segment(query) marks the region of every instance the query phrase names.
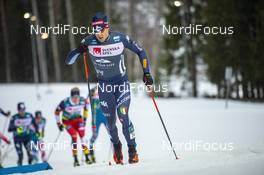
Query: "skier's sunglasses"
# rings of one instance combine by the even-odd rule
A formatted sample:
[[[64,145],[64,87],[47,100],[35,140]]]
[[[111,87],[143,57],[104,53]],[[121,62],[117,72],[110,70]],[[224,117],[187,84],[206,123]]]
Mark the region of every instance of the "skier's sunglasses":
[[[107,27],[102,27],[102,29],[101,30],[96,32],[95,34],[99,34],[104,32],[106,28],[109,28]]]
[[[19,109],[18,112],[22,112],[21,113],[26,111],[24,110],[26,109]]]

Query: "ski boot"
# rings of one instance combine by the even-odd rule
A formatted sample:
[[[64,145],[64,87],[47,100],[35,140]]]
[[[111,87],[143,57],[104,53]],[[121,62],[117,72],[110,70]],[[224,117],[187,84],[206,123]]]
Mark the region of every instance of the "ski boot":
[[[19,159],[17,162],[17,166],[22,166],[22,159]]]
[[[94,154],[94,150],[92,149],[90,149],[90,156],[92,163],[96,163],[95,157]]]
[[[80,166],[80,164],[78,160],[77,155],[74,155],[74,167],[79,166]]]
[[[131,164],[137,163],[139,160],[137,152],[135,148],[135,146],[129,146],[128,150],[129,158],[128,162]]]
[[[85,155],[85,163],[88,164],[88,165],[93,163],[92,160],[91,160],[89,155],[91,154],[88,153],[86,154]]]
[[[114,160],[116,163],[117,164],[123,164],[123,158],[122,149],[122,145],[120,141],[119,140],[118,144],[113,144],[114,150],[114,157],[113,155]]]
[[[28,165],[31,165],[33,161],[33,158],[31,156],[28,160]]]

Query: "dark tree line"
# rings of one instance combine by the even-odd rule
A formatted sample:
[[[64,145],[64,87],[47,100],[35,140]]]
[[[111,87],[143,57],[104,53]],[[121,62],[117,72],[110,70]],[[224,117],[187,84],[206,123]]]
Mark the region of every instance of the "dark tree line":
[[[33,70],[32,49],[30,30],[30,24],[38,24],[41,26],[51,26],[51,24],[68,24],[69,11],[67,11],[66,5],[68,0],[51,0],[47,1],[31,0],[15,0],[17,1],[0,0],[1,21],[0,34],[0,69],[2,70],[0,76],[0,82],[34,82]],[[38,60],[38,77],[40,82],[72,81],[84,81],[83,65],[79,61],[76,66],[69,67],[64,64],[64,60],[68,52],[71,48],[68,33],[65,35],[57,35],[56,38],[52,38],[50,34],[47,40],[40,39],[40,36],[34,36],[34,46],[35,44]],[[71,10],[74,26],[90,26],[91,19],[95,12],[101,11],[105,11],[105,9],[103,1],[97,0],[92,1],[82,0],[71,1]],[[23,17],[26,12],[28,12],[32,15],[37,16],[36,20],[30,23],[30,20]],[[74,42],[77,47],[83,35],[74,35]],[[56,40],[58,49],[54,49],[54,42]],[[41,52],[45,53],[43,59],[41,56]],[[36,7],[34,10],[34,4],[35,3]],[[54,55],[54,51],[58,51]],[[75,75],[73,70],[75,67]],[[45,69],[45,64],[47,70],[42,70]],[[47,75],[45,79],[45,74]]]
[[[18,0],[14,1],[0,0],[1,14],[0,41],[0,57],[4,59],[0,59],[0,69],[4,71],[0,75],[0,82],[66,82],[79,82],[84,81],[83,61],[79,61],[71,67],[64,65],[64,60],[69,50],[77,47],[81,40],[85,35],[71,35],[69,32],[65,35],[50,35],[47,39],[43,40],[40,35],[30,35],[30,29],[29,25],[52,26],[59,24],[69,24],[75,26],[87,26],[91,27],[91,19],[95,12],[102,11],[110,17],[110,29],[126,33],[133,39],[138,41],[140,45],[144,46],[147,51],[152,63],[153,72],[154,76],[158,70],[158,64],[157,63],[160,45],[162,38],[158,27],[156,27],[159,23],[161,16],[163,2],[158,0],[130,0],[126,1],[120,0],[92,0],[94,1],[82,0],[75,1],[71,0],[49,0],[45,1],[37,0]],[[127,58],[126,63],[129,76],[131,80],[142,79],[142,74],[141,67],[137,57],[129,52],[125,52]],[[28,19],[24,19],[23,15],[27,12],[36,17],[34,21]],[[90,69],[91,80],[96,81],[92,65]],[[155,17],[155,25],[147,25],[150,23],[149,16]],[[33,53],[32,48],[37,52]]]
[[[264,70],[262,66],[264,62],[264,57],[263,53],[264,49],[263,45],[264,19],[264,5],[263,1],[259,0],[250,1],[242,0],[238,2],[232,1],[225,0],[221,1],[208,1],[204,10],[204,15],[207,16],[207,22],[209,26],[214,24],[230,26],[234,26],[234,35],[223,37],[215,37],[211,36],[206,38],[207,43],[204,46],[204,57],[209,66],[208,73],[211,81],[217,84],[219,97],[223,97],[226,89],[226,84],[224,80],[224,71],[226,66],[230,66],[233,70],[233,79],[231,87],[232,97],[239,99],[241,98],[246,99],[264,99]]]
[[[199,66],[206,64],[209,81],[217,85],[218,91],[218,97],[223,98],[227,90],[227,84],[225,80],[225,70],[228,66],[232,68],[231,88],[230,97],[240,99],[264,99],[264,93],[264,53],[264,2],[260,0],[247,1],[243,0],[239,1],[219,0],[214,1],[204,0],[182,0],[180,6],[176,6],[174,0],[161,1],[157,0],[131,0],[127,1],[117,0],[96,0],[92,1],[82,0],[75,1],[71,0],[50,0],[46,1],[34,0],[18,0],[14,1],[0,0],[0,59],[0,82],[76,82],[85,81],[82,61],[71,67],[65,65],[64,60],[69,50],[77,46],[84,35],[49,35],[48,39],[42,39],[38,36],[30,35],[30,24],[45,26],[50,26],[60,24],[70,24],[76,26],[89,26],[94,12],[103,11],[111,18],[111,29],[127,33],[135,40],[146,49],[152,65],[153,73],[157,82],[163,81],[162,76],[179,75],[183,76],[185,80],[181,88],[190,88],[192,96],[196,97],[198,93],[199,77]],[[186,35],[182,34],[165,36],[161,33],[163,20],[167,26],[187,26],[191,24],[201,24],[205,26],[219,26],[224,27],[233,26],[235,32],[231,35],[208,35],[202,34]],[[141,79],[142,74],[139,63],[135,55],[126,52],[128,59],[126,59],[129,75],[132,80]],[[26,12],[37,17],[33,22],[23,17]],[[91,72],[92,81],[96,81],[92,65]],[[32,50],[36,51],[36,58],[35,62]]]
[[[224,27],[233,26],[234,32],[232,35],[195,35],[189,36],[179,35],[173,37],[169,36],[165,37],[165,48],[168,52],[166,61],[163,63],[168,65],[169,75],[176,66],[179,74],[184,67],[184,55],[176,57],[173,54],[174,51],[183,46],[184,46],[187,53],[188,67],[189,76],[188,80],[193,81],[198,71],[190,68],[196,65],[196,63],[201,57],[208,66],[207,73],[210,81],[217,85],[219,98],[225,97],[227,87],[225,79],[225,70],[228,66],[232,68],[231,91],[229,95],[233,98],[240,99],[264,99],[264,71],[263,67],[264,59],[264,46],[263,42],[264,36],[264,2],[260,0],[249,1],[245,0],[238,1],[222,0],[211,1],[201,0],[184,0],[182,7],[176,7],[172,0],[167,2],[166,24],[181,26],[184,20],[185,24],[201,24],[205,26],[220,26]],[[185,9],[185,13],[182,13],[182,9],[187,7],[192,10],[189,11]],[[188,16],[191,16],[191,20],[188,20]],[[190,54],[190,50],[193,50],[193,54]],[[187,44],[183,44],[187,41]],[[176,64],[171,64],[173,62]]]

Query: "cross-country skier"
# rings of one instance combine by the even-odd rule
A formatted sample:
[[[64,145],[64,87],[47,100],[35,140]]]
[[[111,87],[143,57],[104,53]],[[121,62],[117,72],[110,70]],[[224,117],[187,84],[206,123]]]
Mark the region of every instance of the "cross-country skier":
[[[2,142],[1,143],[2,139],[6,144],[10,144],[11,143],[9,139],[2,133],[0,131],[0,147]],[[6,112],[4,112],[0,107],[0,112],[3,116],[8,117],[10,116],[10,111]],[[0,168],[3,168],[2,163],[1,146],[0,149]]]
[[[74,166],[78,166],[80,165],[78,160],[77,151],[77,137],[79,134],[81,141],[82,145],[82,149],[85,155],[85,161],[88,165],[89,164],[91,163],[89,153],[89,149],[85,140],[85,128],[86,122],[88,115],[88,111],[89,103],[85,98],[80,96],[80,92],[79,88],[75,87],[76,88],[71,89],[70,97],[68,97],[60,102],[55,111],[55,116],[58,127],[61,132],[65,128],[71,137],[72,141],[72,152],[74,159]],[[62,120],[61,122],[60,115],[61,111],[62,113]]]
[[[10,121],[8,130],[9,132],[13,132],[13,136],[16,152],[17,150],[18,158],[17,164],[18,166],[22,165],[23,161],[23,151],[22,147],[24,146],[26,150],[28,157],[28,164],[31,164],[32,162],[31,147],[30,143],[31,139],[31,130],[32,126],[37,129],[37,125],[36,125],[32,114],[25,111],[26,109],[25,105],[23,102],[19,102],[17,106],[18,113],[12,116],[11,120]]]
[[[94,148],[94,144],[98,136],[100,126],[103,124],[105,127],[106,125],[106,120],[103,114],[100,104],[100,102],[98,94],[97,87],[96,87],[92,89],[91,90],[91,95],[92,99],[91,103],[92,117],[92,137],[90,138],[89,147],[91,155],[92,160],[95,164]]]
[[[107,120],[107,126],[110,137],[114,147],[114,159],[117,164],[122,164],[123,162],[122,145],[119,139],[116,123],[116,113],[117,111],[118,117],[122,124],[122,130],[127,142],[129,158],[128,163],[137,163],[139,160],[136,148],[136,144],[133,124],[130,120],[128,115],[130,102],[131,98],[128,78],[125,65],[124,56],[124,49],[126,48],[137,54],[143,68],[143,80],[146,86],[151,86],[153,83],[153,79],[150,73],[149,64],[146,53],[139,45],[128,36],[122,33],[109,31],[109,25],[107,16],[99,12],[92,18],[92,26],[96,34],[87,37],[83,39],[80,46],[69,54],[66,61],[67,64],[73,64],[80,54],[85,52],[88,50],[90,58],[93,63],[99,83],[99,96],[103,113]],[[151,93],[154,91],[150,87]]]
[[[34,146],[32,151],[33,153],[33,161],[37,163],[39,160],[39,153],[40,151],[41,159],[44,163],[46,160],[46,156],[44,148],[44,136],[45,132],[46,120],[42,115],[42,112],[40,111],[36,111],[35,114],[35,122],[38,127],[38,132],[33,132],[32,135],[32,140],[36,146],[36,147]]]

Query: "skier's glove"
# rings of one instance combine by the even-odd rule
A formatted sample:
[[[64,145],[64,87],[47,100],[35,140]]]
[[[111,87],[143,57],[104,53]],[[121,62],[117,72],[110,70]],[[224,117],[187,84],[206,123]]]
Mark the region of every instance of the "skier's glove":
[[[9,117],[11,113],[9,110],[6,114],[6,117]]]
[[[149,86],[153,84],[153,79],[150,73],[144,73],[143,77],[143,81],[146,86]]]
[[[57,123],[57,125],[60,131],[62,132],[64,128],[62,123]]]
[[[83,44],[82,44],[78,47],[78,51],[81,53],[83,53],[87,51],[87,46]]]
[[[8,140],[6,140],[6,143],[9,145],[12,143]]]
[[[38,131],[37,135],[38,133],[38,138],[41,139],[45,138],[44,137],[44,132]]]
[[[36,131],[36,135],[38,139],[39,139],[41,135],[39,131]]]

